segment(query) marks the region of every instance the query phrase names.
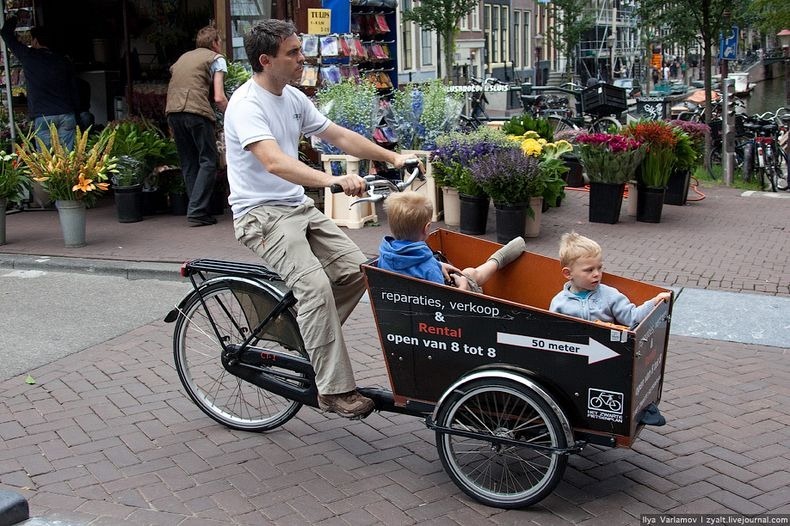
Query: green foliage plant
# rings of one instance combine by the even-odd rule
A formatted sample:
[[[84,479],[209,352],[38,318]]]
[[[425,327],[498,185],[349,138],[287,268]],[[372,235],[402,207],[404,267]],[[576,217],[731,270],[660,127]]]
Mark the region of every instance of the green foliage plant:
[[[667,186],[676,157],[675,150],[678,140],[673,127],[664,121],[652,120],[654,121],[641,121],[631,124],[623,130],[624,134],[635,139],[643,144],[647,150],[640,166],[638,181],[646,187],[661,189]]]
[[[379,97],[377,88],[373,83],[365,79],[360,80],[346,79],[338,83],[322,87],[315,95],[315,101],[320,112],[336,124],[356,132],[365,137],[371,139],[376,126],[379,120]],[[343,153],[335,146],[317,141],[314,146],[323,153],[330,154],[338,154]]]
[[[387,123],[394,131],[398,140],[398,145],[401,149],[430,150],[436,146],[436,139],[439,135],[452,131],[456,127],[463,108],[463,94],[459,92],[449,92],[443,82],[435,80],[430,82],[418,84],[408,84],[395,91],[384,115]]]
[[[25,165],[32,178],[43,186],[54,200],[74,200],[85,201],[88,206],[92,205],[100,193],[108,189],[107,176],[115,171],[115,159],[111,154],[115,135],[111,133],[104,134],[90,146],[88,146],[89,131],[76,130],[74,150],[70,150],[61,143],[54,125],[50,123],[51,149],[47,147],[41,138],[35,136],[35,142],[26,136],[21,143],[16,145],[16,153]]]
[[[437,137],[436,143],[437,147],[432,152],[430,157],[433,167],[434,177],[437,184],[442,187],[454,187],[462,194],[477,196],[484,196],[485,192],[473,175],[471,168],[473,161],[493,153],[502,148],[512,147],[512,143],[501,130],[483,126],[469,133],[457,132],[452,132]]]
[[[554,138],[552,128],[548,120],[543,118],[535,117],[525,113],[521,115],[512,117],[510,120],[505,122],[502,127],[502,131],[509,135],[521,136],[526,134],[529,131],[533,131],[548,142],[552,142]]]
[[[0,151],[0,199],[6,199],[13,202],[21,199],[24,195],[24,191],[30,187],[30,179],[23,164],[15,153],[8,153],[5,151]]]
[[[621,184],[633,179],[635,171],[644,158],[645,149],[638,140],[616,134],[586,133],[576,137],[577,148],[580,153],[581,162],[585,168],[589,181],[595,183]]]
[[[238,61],[228,61],[227,65],[228,71],[224,79],[224,89],[227,97],[230,98],[233,93],[244,83],[251,78],[251,71],[247,69],[243,63]]]

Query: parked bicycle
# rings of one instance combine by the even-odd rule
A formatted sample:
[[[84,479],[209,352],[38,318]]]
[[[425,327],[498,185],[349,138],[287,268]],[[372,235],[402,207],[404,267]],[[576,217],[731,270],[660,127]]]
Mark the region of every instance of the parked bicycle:
[[[748,181],[757,180],[762,190],[783,191],[788,190],[788,161],[786,153],[779,146],[779,136],[780,126],[776,122],[776,113],[767,112],[766,113],[749,117],[744,124],[745,128],[752,134],[751,140],[744,145],[744,152],[743,169],[744,179]]]
[[[491,77],[483,79],[478,79],[473,77],[469,79],[469,113],[460,115],[459,120],[461,129],[470,131],[488,123],[492,120],[487,112],[488,98],[486,94],[497,88],[500,90],[511,90],[510,85],[495,78]]]
[[[581,85],[572,82],[556,86],[531,86],[529,91],[566,93],[573,96],[575,100],[576,112],[567,107],[567,110],[576,116],[570,117],[561,115],[556,113],[544,115],[538,115],[547,119],[555,133],[570,130],[586,129],[589,133],[603,133],[621,129],[621,122],[613,116],[616,112],[610,112],[613,106],[602,105],[594,109],[586,107],[584,94],[587,89],[599,89],[593,86],[584,90]],[[525,111],[534,115],[534,107],[540,96],[530,93],[522,94],[522,101]],[[622,105],[618,105],[619,111],[625,111],[625,90],[621,88],[613,88],[623,93]],[[614,87],[603,88],[609,84],[601,84],[600,89],[611,89]]]
[[[735,168],[740,169],[742,178],[747,182],[756,181],[762,190],[779,191],[788,191],[788,156],[786,149],[789,134],[790,116],[785,108],[780,108],[776,111],[748,116],[736,113],[734,154]],[[721,127],[721,119],[711,122],[712,145],[708,159],[709,173],[716,178],[716,167],[721,165],[722,144]]]

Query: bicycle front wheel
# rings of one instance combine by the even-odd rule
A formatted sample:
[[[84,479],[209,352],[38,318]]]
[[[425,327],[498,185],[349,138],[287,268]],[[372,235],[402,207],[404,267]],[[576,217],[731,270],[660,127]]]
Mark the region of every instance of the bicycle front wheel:
[[[570,130],[575,130],[580,129],[573,122],[568,119],[554,115],[549,115],[546,117],[554,135],[560,132]]]
[[[560,421],[553,409],[533,390],[509,380],[492,378],[473,382],[455,389],[442,404],[437,415],[437,425],[464,432],[465,436],[436,431],[437,449],[444,467],[450,477],[466,494],[487,505],[503,508],[520,508],[536,503],[549,494],[560,481],[567,465],[567,455],[557,454],[543,448],[566,448],[567,443]],[[487,437],[507,438],[524,444],[491,442]]]
[[[784,191],[788,190],[788,159],[786,153],[780,149],[774,151],[775,160],[772,167],[772,171],[771,175],[774,188],[778,191]]]
[[[616,119],[612,117],[607,116],[597,119],[590,125],[589,130],[590,133],[608,133],[613,131],[615,132],[620,129],[621,123]]]
[[[271,393],[230,374],[223,366],[221,359],[223,344],[241,344],[280,300],[277,296],[256,284],[247,280],[230,278],[207,285],[201,292],[192,294],[180,310],[175,326],[173,343],[175,364],[181,381],[189,396],[204,413],[216,421],[230,428],[248,431],[265,431],[281,426],[297,413],[302,404]],[[261,330],[251,345],[308,358],[294,317],[289,313],[285,313]],[[292,376],[304,378],[305,376],[289,371]],[[288,381],[303,383],[296,378]]]

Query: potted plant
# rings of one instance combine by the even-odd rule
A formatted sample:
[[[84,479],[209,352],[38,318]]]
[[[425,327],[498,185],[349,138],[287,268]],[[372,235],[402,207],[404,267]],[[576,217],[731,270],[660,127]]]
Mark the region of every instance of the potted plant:
[[[539,178],[539,162],[536,157],[525,155],[515,142],[512,147],[500,149],[486,156],[477,159],[469,166],[474,179],[493,200],[496,213],[496,222],[497,242],[505,244],[515,237],[524,236],[529,198],[536,192],[536,187],[540,185]]]
[[[624,184],[631,179],[644,156],[644,149],[639,141],[619,134],[588,133],[577,136],[577,147],[590,184],[589,222],[618,223],[621,209]]]
[[[569,129],[559,131],[554,134],[554,140],[559,141],[563,140],[568,142],[574,148],[570,151],[565,153],[561,156],[568,170],[563,177],[568,187],[576,188],[585,186],[584,169],[577,146],[577,137],[587,132],[580,129]]]
[[[558,206],[564,195],[565,180],[561,177],[567,172],[567,168],[561,156],[573,150],[573,146],[566,141],[548,142],[535,131],[527,131],[521,136],[508,136],[509,139],[519,144],[522,151],[525,155],[536,158],[539,162],[537,176],[530,187],[525,230],[525,237],[537,237],[540,232],[542,213],[552,206]]]
[[[136,159],[142,163],[141,169],[143,175],[141,182],[143,215],[165,212],[168,208],[166,194],[160,187],[158,175],[154,171],[154,167],[162,165],[178,165],[178,154],[173,140],[166,136],[154,125],[149,120],[138,118],[129,118],[112,122],[109,126],[102,131],[101,137],[111,134],[115,137],[112,152],[113,156],[119,158],[126,156]]]
[[[165,167],[158,173],[159,182],[161,186],[167,194],[170,207],[170,211],[172,215],[186,215],[188,206],[188,201],[185,182],[179,168]]]
[[[27,168],[34,180],[40,182],[55,200],[65,244],[68,248],[85,246],[86,242],[85,228],[86,214],[86,205],[92,205],[99,195],[109,188],[108,175],[115,170],[115,159],[111,155],[114,137],[112,133],[105,134],[88,147],[88,132],[77,129],[74,148],[70,150],[60,143],[55,125],[50,125],[51,148],[47,148],[41,139],[36,137],[36,145],[28,138],[23,138],[22,144],[16,145],[16,153]]]
[[[379,119],[379,99],[377,87],[371,82],[365,79],[356,80],[346,79],[339,83],[325,85],[315,94],[315,101],[319,110],[333,122],[371,139]],[[377,218],[374,205],[368,202],[351,207],[359,198],[347,196],[343,193],[332,193],[327,187],[324,191],[324,213],[339,225],[351,228],[360,228],[368,221],[375,221]],[[335,146],[321,141],[314,137],[312,143],[313,148],[320,152],[325,172],[334,175],[345,173],[356,173],[364,177],[368,172],[367,161],[347,155]]]
[[[641,121],[627,126],[623,133],[641,142],[645,146],[646,151],[638,171],[637,221],[655,223],[660,222],[665,190],[675,161],[675,150],[678,140],[672,126],[663,121]]]
[[[434,166],[434,176],[437,183],[443,188],[453,188],[458,192],[459,208],[458,224],[462,233],[473,234],[484,234],[486,228],[489,198],[474,177],[470,167],[474,160],[491,154],[510,144],[507,136],[500,130],[488,127],[481,127],[469,133],[453,132],[437,137],[437,147],[431,154],[430,159]],[[448,221],[448,202],[452,197],[449,191],[444,193],[445,203],[445,223],[451,225]]]
[[[112,184],[118,220],[122,223],[137,222],[143,220],[142,182],[145,176],[145,165],[143,161],[130,155],[122,155],[117,158],[115,172],[110,179]]]
[[[703,123],[679,120],[668,121],[677,132],[682,132],[683,136],[678,133],[678,143],[675,149],[676,160],[668,182],[663,203],[673,205],[686,205],[687,197],[692,172],[703,158],[706,138],[710,132],[710,127]]]
[[[384,132],[385,136],[393,135],[401,153],[414,155],[424,162],[425,168],[425,181],[413,184],[412,189],[427,196],[433,206],[433,214],[432,221],[438,221],[444,210],[441,187],[436,183],[433,173],[433,166],[430,160],[430,151],[436,147],[436,140],[440,135],[448,133],[456,128],[463,106],[463,94],[459,92],[448,92],[445,85],[439,80],[402,86],[393,93],[391,100],[382,102],[384,121],[386,125]]]
[[[30,189],[30,179],[27,175],[16,154],[7,152],[3,149],[0,153],[0,245],[6,244],[6,224],[5,220],[7,207],[8,203],[17,201],[23,197],[25,190]]]
[[[463,106],[463,94],[459,92],[448,92],[442,81],[437,80],[420,84],[407,84],[394,92],[391,101],[385,105],[384,120],[394,133],[399,147],[406,151],[422,151],[431,150],[436,147],[436,138],[456,128]]]
[[[510,120],[505,122],[502,127],[502,131],[508,135],[519,136],[524,136],[527,132],[532,131],[536,133],[540,138],[544,139],[548,142],[552,142],[554,139],[553,129],[550,122],[546,119],[538,117],[534,117],[526,113],[519,116],[512,117]]]

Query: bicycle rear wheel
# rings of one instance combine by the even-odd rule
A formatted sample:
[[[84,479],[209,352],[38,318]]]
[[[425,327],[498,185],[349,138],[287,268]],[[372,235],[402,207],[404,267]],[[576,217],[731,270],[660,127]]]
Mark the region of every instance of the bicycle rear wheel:
[[[554,135],[560,132],[570,130],[578,130],[579,128],[573,122],[568,119],[554,115],[549,115],[545,118],[547,119]]]
[[[220,339],[226,344],[241,344],[280,300],[275,294],[248,280],[227,277],[203,288],[200,295],[196,292],[189,297],[180,311],[175,325],[173,343],[175,364],[181,381],[189,396],[204,413],[216,421],[230,428],[249,431],[265,431],[281,426],[297,413],[302,404],[271,393],[230,374],[223,366],[221,359],[223,348]],[[263,348],[308,358],[294,317],[288,311],[266,326],[251,344]],[[304,376],[289,371],[290,375]]]

